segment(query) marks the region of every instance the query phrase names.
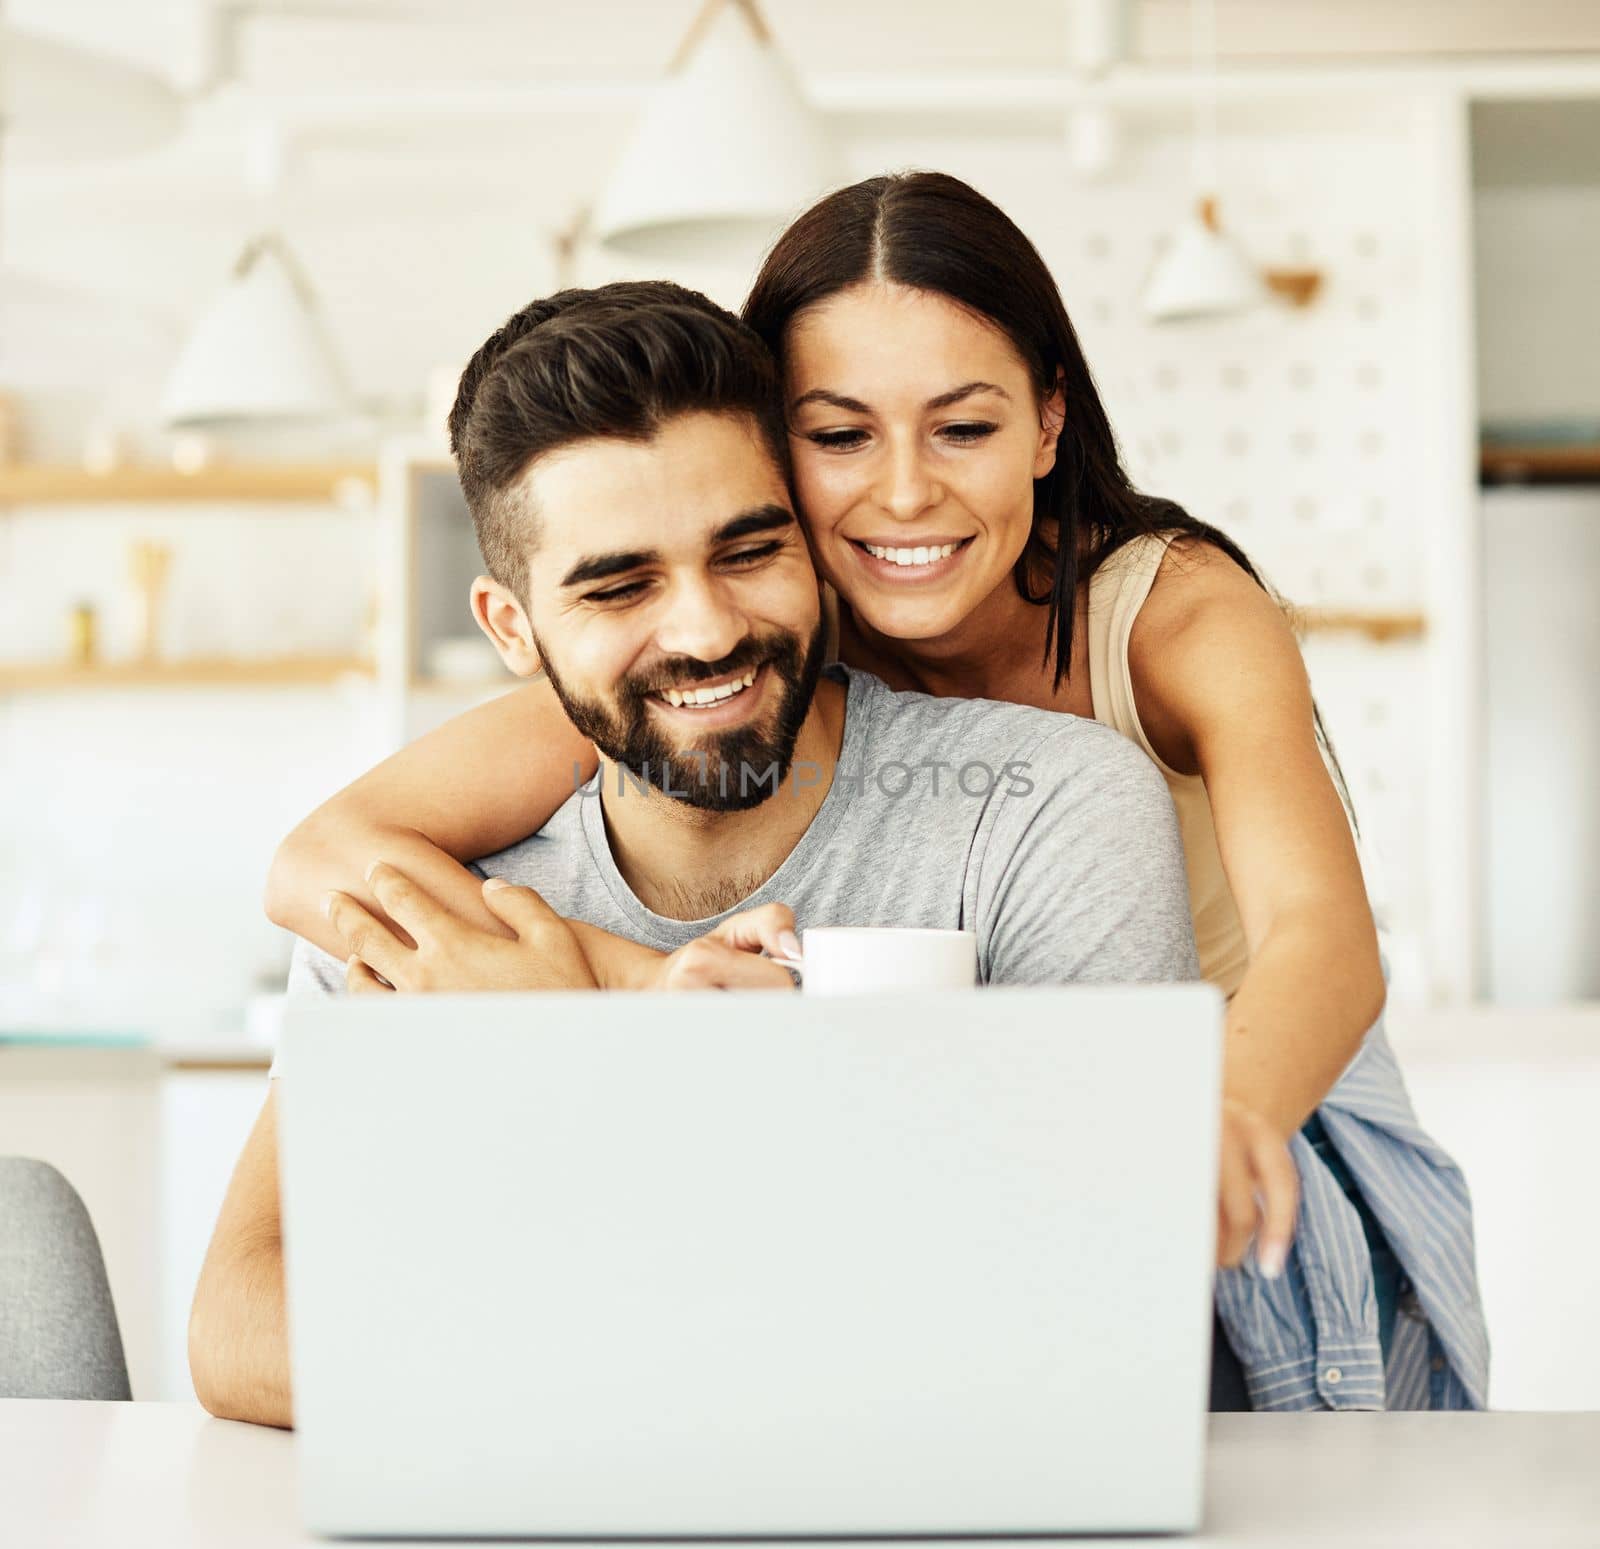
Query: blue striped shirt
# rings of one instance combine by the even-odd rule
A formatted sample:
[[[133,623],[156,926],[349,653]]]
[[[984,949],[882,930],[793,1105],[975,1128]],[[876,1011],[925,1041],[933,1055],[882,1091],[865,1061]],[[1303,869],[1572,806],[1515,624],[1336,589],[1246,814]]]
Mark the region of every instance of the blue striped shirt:
[[[1476,1274],[1470,1196],[1460,1169],[1419,1125],[1380,1018],[1318,1111],[1325,1130],[1381,1227],[1406,1277],[1386,1361],[1380,1340],[1371,1256],[1359,1214],[1335,1176],[1301,1133],[1290,1143],[1302,1184],[1296,1244],[1278,1280],[1260,1277],[1251,1258],[1238,1268],[1217,1272],[1217,1311],[1243,1369],[1252,1407],[1258,1410],[1355,1409],[1481,1409],[1487,1405],[1489,1349]]]

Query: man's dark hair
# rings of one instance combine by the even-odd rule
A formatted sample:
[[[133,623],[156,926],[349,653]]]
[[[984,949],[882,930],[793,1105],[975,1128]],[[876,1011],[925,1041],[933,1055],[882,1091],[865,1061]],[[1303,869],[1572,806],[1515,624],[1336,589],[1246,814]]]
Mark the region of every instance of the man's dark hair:
[[[450,444],[488,572],[527,604],[527,557],[537,538],[536,516],[512,490],[533,458],[591,437],[648,442],[669,420],[686,413],[706,411],[749,416],[787,480],[789,456],[779,377],[768,349],[751,329],[703,295],[669,282],[620,282],[595,289],[569,289],[533,303],[516,313],[480,347],[464,371],[448,422]]]

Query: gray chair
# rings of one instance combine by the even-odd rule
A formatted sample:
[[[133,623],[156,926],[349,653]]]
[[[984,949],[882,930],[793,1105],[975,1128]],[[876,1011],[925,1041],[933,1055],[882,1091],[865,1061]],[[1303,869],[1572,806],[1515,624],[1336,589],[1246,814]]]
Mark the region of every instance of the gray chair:
[[[120,1332],[98,1240],[84,1203],[60,1172],[45,1162],[19,1157],[0,1157],[0,1398],[130,1400],[131,1394]]]

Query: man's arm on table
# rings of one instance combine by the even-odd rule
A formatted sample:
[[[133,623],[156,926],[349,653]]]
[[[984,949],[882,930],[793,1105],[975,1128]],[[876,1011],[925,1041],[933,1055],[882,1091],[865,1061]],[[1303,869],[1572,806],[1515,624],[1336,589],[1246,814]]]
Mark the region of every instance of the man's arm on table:
[[[275,1065],[267,1096],[234,1170],[203,1265],[191,1310],[188,1335],[189,1364],[196,1393],[206,1410],[219,1417],[287,1428],[293,1425],[279,1190]],[[287,987],[290,996],[344,993],[343,964],[302,940],[296,940]]]
[[[1129,740],[1094,723],[1074,722],[1047,736],[1028,756],[1024,773],[1033,791],[1007,794],[1002,781],[985,818],[982,858],[977,873],[974,918],[987,926],[986,981],[996,984],[1128,983],[1196,980],[1199,976],[1181,840],[1169,792],[1159,770]]]
[[[200,1274],[190,1316],[187,1349],[196,1396],[209,1412],[219,1417],[287,1428],[293,1425],[291,1400],[277,1165],[276,1086],[274,1081],[236,1166]]]

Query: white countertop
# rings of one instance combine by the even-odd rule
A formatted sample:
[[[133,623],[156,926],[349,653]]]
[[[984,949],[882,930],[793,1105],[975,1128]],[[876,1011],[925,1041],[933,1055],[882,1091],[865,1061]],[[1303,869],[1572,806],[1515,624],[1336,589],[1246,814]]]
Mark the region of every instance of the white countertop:
[[[265,1069],[271,1059],[285,998],[282,994],[254,996],[243,1008],[221,1009],[202,998],[192,1001],[131,991],[126,995],[102,994],[92,998],[41,995],[14,989],[0,991],[0,1055],[22,1050],[107,1051],[149,1050],[165,1067]]]
[[[1570,1059],[1582,1061],[1600,1060],[1600,1002],[1579,1002],[1550,1007],[1519,1007],[1482,1004],[1442,1007],[1393,1006],[1386,1014],[1386,1026],[1392,1046],[1404,1065],[1414,1061],[1492,1060],[1556,1062]]]
[[[1208,1546],[1252,1545],[1428,1549],[1593,1546],[1600,1542],[1600,1414],[1378,1414],[1222,1415],[1211,1417],[1205,1531],[1186,1542]],[[169,1549],[274,1549],[320,1543],[298,1527],[292,1434],[212,1419],[196,1404],[129,1404],[0,1400],[0,1534],[7,1544],[102,1549],[144,1544]],[[1071,1542],[1127,1544],[1122,1538]]]

